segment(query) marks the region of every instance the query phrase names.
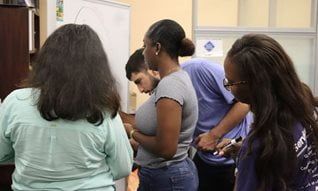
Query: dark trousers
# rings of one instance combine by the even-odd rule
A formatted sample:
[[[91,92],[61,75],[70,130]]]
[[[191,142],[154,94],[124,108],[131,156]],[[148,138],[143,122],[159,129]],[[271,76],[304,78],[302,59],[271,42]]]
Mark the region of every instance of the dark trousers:
[[[212,165],[206,163],[196,154],[193,160],[196,166],[198,171],[199,181],[199,191],[233,191],[234,188],[235,178],[234,174],[235,170],[235,165],[212,166]]]

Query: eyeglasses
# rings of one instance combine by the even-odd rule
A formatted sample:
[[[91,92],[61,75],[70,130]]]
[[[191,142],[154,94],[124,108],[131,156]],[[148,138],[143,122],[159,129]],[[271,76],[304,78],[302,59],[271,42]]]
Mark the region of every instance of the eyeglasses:
[[[231,86],[244,84],[249,83],[247,81],[243,81],[233,82],[230,83],[227,78],[224,78],[223,81],[223,85],[226,90],[231,91]]]

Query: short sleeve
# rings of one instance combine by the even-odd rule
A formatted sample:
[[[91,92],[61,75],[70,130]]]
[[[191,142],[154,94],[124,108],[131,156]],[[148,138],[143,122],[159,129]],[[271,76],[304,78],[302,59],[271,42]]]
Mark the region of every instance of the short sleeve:
[[[220,94],[228,104],[233,104],[234,102],[234,97],[232,93],[230,91],[226,90],[223,84],[223,79],[224,81],[225,75],[223,69],[219,69],[218,71],[208,70],[210,69],[206,69],[201,71],[204,73],[203,77],[205,82],[210,82],[206,85],[210,87],[211,87],[212,91],[213,91]]]
[[[200,88],[200,92],[196,92],[199,93],[203,93],[207,94],[214,95],[213,97],[221,97],[229,104],[233,104],[234,97],[231,93],[231,92],[225,89],[223,85],[223,80],[225,77],[224,69],[223,68],[220,64],[210,61],[203,59],[190,59],[192,60],[186,62],[182,64],[183,69],[189,74],[191,78],[194,85],[197,89]]]
[[[158,85],[158,86],[155,92],[155,103],[156,103],[162,98],[166,98],[171,99],[177,102],[182,106],[183,106],[185,98],[184,96],[186,95],[186,86],[184,83],[186,82],[181,81],[180,78],[179,78],[173,74],[173,75],[163,78]]]

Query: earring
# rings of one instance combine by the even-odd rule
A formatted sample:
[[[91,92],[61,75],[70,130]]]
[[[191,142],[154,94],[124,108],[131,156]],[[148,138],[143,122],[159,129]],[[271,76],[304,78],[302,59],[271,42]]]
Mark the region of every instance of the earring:
[[[158,55],[158,52],[156,52],[155,55]]]

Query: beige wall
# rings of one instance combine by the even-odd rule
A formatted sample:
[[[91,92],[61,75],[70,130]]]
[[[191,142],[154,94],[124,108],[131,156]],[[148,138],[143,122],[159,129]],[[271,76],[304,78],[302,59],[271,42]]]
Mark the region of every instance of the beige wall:
[[[254,0],[243,0],[245,1],[241,1],[241,3],[239,6],[239,12],[242,14],[239,14],[238,25],[240,26],[244,26],[263,27],[267,27],[269,23],[269,18],[268,14],[269,10],[269,0],[256,1]]]
[[[238,0],[198,0],[198,12],[198,25],[201,26],[237,26],[237,22],[238,18],[237,19],[238,11]]]
[[[142,47],[142,42],[144,34],[152,23],[162,19],[172,19],[176,21],[182,25],[185,30],[188,37],[191,37],[192,27],[192,0],[159,0],[161,1],[155,0],[117,0],[117,1],[126,3],[131,6],[131,52],[138,48]]]
[[[312,0],[278,0],[274,1],[266,0],[198,0],[198,26],[231,27],[239,26],[248,27],[269,27],[269,23],[272,22],[270,27],[310,27],[311,23],[311,16]],[[270,1],[274,4],[270,8]],[[272,17],[272,21],[268,20]]]
[[[310,27],[311,25],[311,21],[310,17],[311,17],[312,0],[278,0],[277,3],[277,16],[276,25],[282,27]]]
[[[46,28],[47,24],[47,0],[41,0],[43,1],[39,2],[39,6],[40,22],[40,46],[42,46],[46,39],[47,35],[47,26]]]

